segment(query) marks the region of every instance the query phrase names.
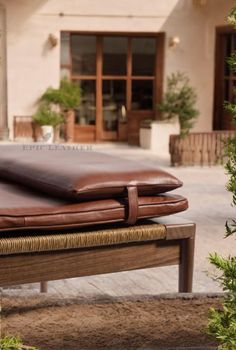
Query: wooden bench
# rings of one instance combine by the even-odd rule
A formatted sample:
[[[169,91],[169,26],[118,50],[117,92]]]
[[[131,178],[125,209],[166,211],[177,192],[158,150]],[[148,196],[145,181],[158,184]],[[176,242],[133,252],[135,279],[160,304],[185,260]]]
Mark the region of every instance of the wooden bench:
[[[135,226],[124,227],[110,226],[92,231],[86,230],[74,232],[55,234],[47,234],[12,236],[8,234],[0,239],[0,287],[28,283],[41,282],[41,290],[45,291],[47,281],[76,277],[93,275],[170,265],[179,265],[179,292],[191,292],[192,288],[195,232],[195,224],[178,219],[168,217],[162,220],[156,219],[146,220]]]

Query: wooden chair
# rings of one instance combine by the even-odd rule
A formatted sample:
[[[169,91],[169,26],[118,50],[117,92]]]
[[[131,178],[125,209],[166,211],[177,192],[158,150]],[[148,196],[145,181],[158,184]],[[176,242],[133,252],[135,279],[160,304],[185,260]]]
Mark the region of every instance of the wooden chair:
[[[41,291],[47,291],[47,281],[68,278],[93,275],[162,266],[173,265],[179,265],[179,292],[192,292],[195,229],[195,223],[188,222],[167,217],[163,220],[153,219],[144,221],[134,226],[109,226],[102,229],[100,225],[96,230],[87,229],[77,232],[45,234],[30,234],[12,235],[8,233],[0,239],[0,287],[28,283],[41,282]]]

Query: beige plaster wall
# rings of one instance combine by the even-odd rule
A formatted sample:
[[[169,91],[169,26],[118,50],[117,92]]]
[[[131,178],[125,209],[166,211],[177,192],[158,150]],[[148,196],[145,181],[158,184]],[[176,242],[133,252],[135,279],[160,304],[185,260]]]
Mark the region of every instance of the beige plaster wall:
[[[165,75],[178,70],[187,72],[191,80],[192,85],[196,87],[198,94],[198,107],[200,111],[200,117],[194,129],[200,131],[211,130],[212,122],[214,59],[214,39],[215,26],[224,24],[226,16],[233,4],[234,0],[207,0],[207,5],[199,8],[193,6],[192,0],[101,0],[0,0],[6,6],[7,14],[7,43],[8,97],[8,120],[11,127],[13,115],[31,115],[35,110],[38,99],[48,86],[57,86],[59,82],[60,70],[60,49],[59,45],[51,49],[47,40],[50,32],[59,38],[61,30],[96,31],[152,32],[165,31],[167,35],[165,67]],[[178,35],[180,39],[180,45],[175,50],[168,48],[168,41],[169,37]]]
[[[0,3],[0,140],[8,137],[7,128],[7,105],[6,101],[7,97],[7,91],[6,70],[6,12],[4,6],[3,7]]]

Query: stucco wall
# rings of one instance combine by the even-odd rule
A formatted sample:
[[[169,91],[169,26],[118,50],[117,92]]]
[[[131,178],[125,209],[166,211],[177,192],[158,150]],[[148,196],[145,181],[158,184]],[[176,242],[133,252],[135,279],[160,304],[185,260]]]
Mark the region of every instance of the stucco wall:
[[[165,31],[167,35],[165,67],[165,76],[172,72],[179,70],[187,72],[191,80],[192,85],[196,87],[198,94],[198,107],[200,111],[200,116],[194,130],[203,131],[211,130],[212,124],[213,91],[214,69],[214,58],[215,26],[225,24],[225,17],[234,3],[234,0],[207,0],[207,6],[197,8],[193,6],[192,0],[121,0],[117,1],[107,0],[0,0],[6,6],[7,14],[7,25],[8,113],[9,126],[11,126],[13,115],[31,115],[35,110],[38,98],[49,85],[57,86],[59,82],[60,70],[60,49],[59,45],[51,49],[47,41],[49,32],[60,38],[60,30],[94,31],[153,32]],[[167,40],[172,36],[180,37],[180,45],[175,49],[169,49]]]
[[[0,139],[4,139],[8,137],[7,126],[7,105],[6,101],[7,97],[7,91],[6,70],[6,12],[4,6],[3,7],[0,3]]]

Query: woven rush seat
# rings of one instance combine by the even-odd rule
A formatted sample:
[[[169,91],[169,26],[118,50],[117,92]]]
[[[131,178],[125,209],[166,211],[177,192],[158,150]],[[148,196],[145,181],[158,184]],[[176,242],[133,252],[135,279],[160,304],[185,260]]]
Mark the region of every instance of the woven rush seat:
[[[9,286],[19,284],[41,282],[41,291],[47,291],[47,281],[125,271],[163,266],[179,265],[179,292],[191,292],[192,284],[194,249],[195,224],[179,218],[168,218],[162,219],[157,218],[145,220],[133,226],[125,225],[119,226],[115,224],[99,228],[94,226],[72,231],[25,231],[2,232],[0,240],[0,287]]]
[[[83,232],[79,232],[54,234],[36,235],[32,233],[29,235],[25,235],[14,237],[6,237],[0,239],[0,255],[27,253],[50,251],[70,249],[94,247],[144,241],[158,240],[166,238],[166,226],[159,224],[140,225],[131,227],[113,228],[101,230]]]

